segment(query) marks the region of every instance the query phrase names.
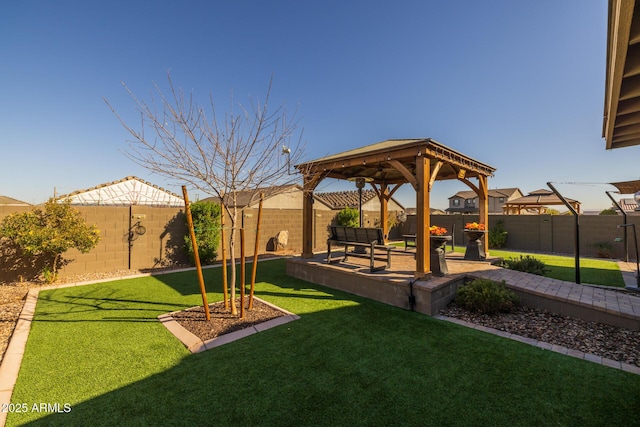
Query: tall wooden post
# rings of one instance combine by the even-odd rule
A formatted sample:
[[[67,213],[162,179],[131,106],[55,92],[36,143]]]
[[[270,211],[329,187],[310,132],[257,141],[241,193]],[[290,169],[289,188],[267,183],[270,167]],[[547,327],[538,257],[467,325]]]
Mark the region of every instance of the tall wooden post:
[[[244,318],[245,304],[245,286],[246,282],[245,277],[245,229],[241,227],[240,232],[241,256],[240,254],[241,262],[240,287],[240,318]]]
[[[478,175],[478,187],[479,217],[479,222],[483,223],[488,230],[489,226],[488,215],[489,208],[488,207],[488,176]],[[483,234],[482,241],[486,256],[489,257],[488,232]]]
[[[416,207],[417,212],[416,219],[417,223],[416,232],[416,265],[415,278],[420,279],[426,277],[430,272],[430,236],[429,232],[430,222],[430,194],[428,185],[430,178],[430,162],[429,158],[422,156],[416,156],[416,175],[418,187],[416,194]]]
[[[381,228],[383,229],[383,233],[385,241],[385,245],[388,238],[389,231],[388,226],[388,202],[389,198],[388,193],[388,187],[386,181],[380,184],[379,198],[380,202],[380,214]]]
[[[185,212],[190,233],[197,272],[199,284],[203,302],[203,306],[205,314],[206,320],[211,320],[210,312],[207,300],[206,291],[202,271],[198,250],[193,222],[186,186],[182,186],[185,205]]]
[[[314,221],[313,214],[313,191],[320,181],[319,175],[310,175],[306,174],[304,177],[303,192],[303,247],[302,258],[313,258],[313,233]]]
[[[251,309],[253,308],[253,301],[255,284],[257,268],[259,247],[259,241],[261,218],[262,214],[263,196],[263,192],[260,195],[260,200],[259,204],[257,224],[255,240],[254,253],[252,269],[251,285],[250,290],[249,303],[248,308]]]

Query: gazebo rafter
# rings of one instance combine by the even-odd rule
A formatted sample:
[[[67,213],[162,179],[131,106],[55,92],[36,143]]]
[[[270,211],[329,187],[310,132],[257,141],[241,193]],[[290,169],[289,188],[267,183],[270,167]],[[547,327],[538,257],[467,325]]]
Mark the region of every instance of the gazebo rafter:
[[[311,257],[313,253],[312,235],[313,225],[312,193],[319,183],[326,177],[345,180],[357,177],[371,178],[371,185],[380,199],[382,228],[387,236],[387,203],[392,194],[404,183],[410,183],[416,192],[417,219],[416,242],[416,278],[422,278],[430,274],[429,250],[430,202],[430,193],[434,183],[439,180],[459,179],[471,187],[478,195],[480,202],[480,220],[488,223],[488,177],[493,175],[495,168],[475,160],[432,139],[403,139],[389,140],[366,146],[296,165],[297,169],[303,174],[305,195],[303,206],[303,257]],[[479,183],[476,187],[469,178],[477,178]]]

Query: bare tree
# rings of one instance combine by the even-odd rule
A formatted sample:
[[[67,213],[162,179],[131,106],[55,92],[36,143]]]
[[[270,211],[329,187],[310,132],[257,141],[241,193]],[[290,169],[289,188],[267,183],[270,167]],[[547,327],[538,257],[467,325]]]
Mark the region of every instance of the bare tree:
[[[137,97],[126,85],[122,83],[134,102],[141,116],[141,123],[135,128],[127,124],[106,99],[106,103],[124,127],[133,137],[126,155],[135,162],[153,172],[194,188],[219,199],[230,220],[229,246],[231,262],[231,300],[235,302],[235,283],[236,279],[235,254],[236,231],[239,219],[238,195],[242,192],[249,192],[252,201],[257,198],[261,189],[292,184],[298,178],[290,173],[290,163],[298,162],[303,154],[304,148],[301,143],[301,134],[297,133],[297,119],[288,117],[284,103],[273,109],[268,108],[273,79],[269,83],[264,100],[250,98],[248,108],[241,104],[235,105],[232,97],[230,108],[222,118],[218,116],[212,95],[209,95],[209,105],[205,108],[196,102],[192,94],[187,95],[180,89],[175,87],[168,73],[169,95],[165,96],[156,83],[149,103]],[[232,306],[232,314],[238,313],[234,302]]]

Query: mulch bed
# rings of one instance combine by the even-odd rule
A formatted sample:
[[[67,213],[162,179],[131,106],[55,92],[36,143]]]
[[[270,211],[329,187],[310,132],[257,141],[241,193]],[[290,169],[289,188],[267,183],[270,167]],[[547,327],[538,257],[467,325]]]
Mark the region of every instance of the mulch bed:
[[[207,322],[203,306],[191,308],[177,312],[171,313],[171,317],[183,327],[196,336],[203,342],[226,334],[240,330],[283,316],[288,315],[254,298],[252,310],[245,309],[245,313],[244,318],[240,318],[240,301],[238,298],[235,303],[238,310],[238,315],[232,315],[230,307],[225,309],[223,301],[209,304],[210,316],[210,320]]]

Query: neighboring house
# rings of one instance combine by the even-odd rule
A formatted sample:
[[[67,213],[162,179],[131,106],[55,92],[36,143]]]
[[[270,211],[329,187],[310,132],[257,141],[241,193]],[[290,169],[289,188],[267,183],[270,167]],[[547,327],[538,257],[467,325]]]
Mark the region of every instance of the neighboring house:
[[[461,191],[457,193],[449,198],[449,208],[445,209],[448,214],[456,213],[479,213],[478,196],[474,191],[468,191]],[[488,213],[503,213],[503,205],[509,201],[523,196],[523,193],[517,188],[507,188],[505,189],[496,189],[488,191]]]
[[[640,210],[640,207],[634,198],[622,198],[624,199],[620,199],[618,203],[624,212],[634,212],[638,210]],[[617,210],[617,207],[612,208]]]
[[[184,199],[178,195],[143,180],[134,176],[129,176],[123,179],[99,185],[85,190],[81,190],[65,195],[59,196],[57,200],[71,199],[71,204],[78,206],[129,206],[133,205],[163,207],[184,207]]]
[[[296,184],[291,185],[277,186],[261,188],[250,191],[238,191],[236,194],[236,206],[241,209],[248,208],[257,208],[260,200],[260,193],[263,193],[263,208],[268,209],[302,209],[303,197],[303,190],[301,186]],[[220,203],[220,197],[209,197],[201,200]],[[232,201],[228,193],[224,200],[230,205]]]
[[[430,208],[430,214],[433,215],[444,215],[447,213],[446,212],[440,209],[432,208]],[[404,213],[408,216],[413,215],[417,215],[417,208],[406,208]]]
[[[564,202],[554,193],[549,190],[542,189],[531,192],[526,196],[511,200],[506,203],[504,207],[504,214],[510,215],[533,214],[543,214],[547,212],[550,205],[560,205],[564,206]],[[579,213],[581,204],[579,201],[571,199],[565,198],[568,203]]]
[[[328,192],[322,193],[314,193],[315,200],[320,201],[325,207],[314,206],[314,208],[320,209],[341,210],[347,207],[359,209],[359,194],[357,190],[351,191]],[[380,201],[374,190],[362,190],[362,211],[380,211]],[[388,205],[388,211],[391,212],[393,211],[400,212],[406,209],[391,196]]]
[[[260,193],[264,193],[263,208],[268,209],[302,209],[303,201],[303,189],[300,185],[292,184],[293,185],[278,186],[263,188],[251,191],[241,191],[236,194],[236,204],[238,208],[258,208]],[[342,191],[338,192],[314,193],[314,210],[341,210],[347,206],[358,209],[359,203],[358,191]],[[380,201],[373,190],[363,190],[363,210],[372,211],[380,211]],[[404,207],[398,203],[395,199],[391,198],[388,205],[388,211],[404,211]],[[202,200],[219,203],[221,198],[215,197],[210,197]],[[227,195],[225,199],[231,196]]]
[[[21,207],[31,206],[31,204],[9,197],[0,195],[0,206],[4,206]]]

